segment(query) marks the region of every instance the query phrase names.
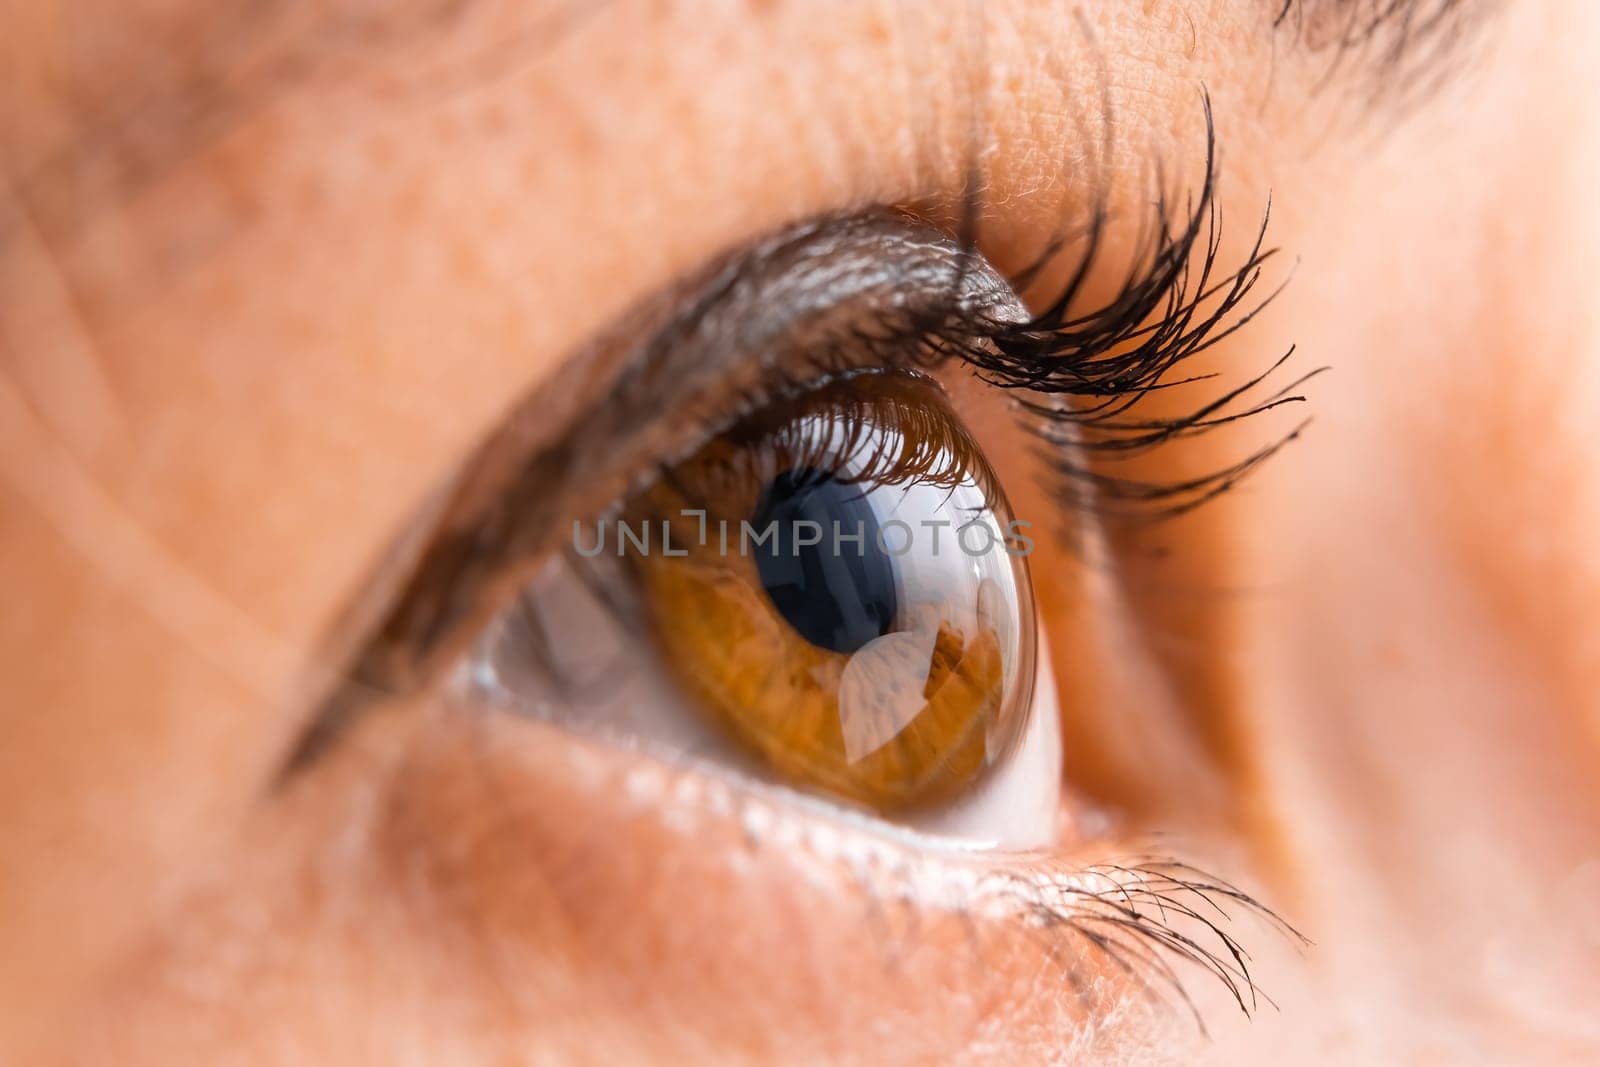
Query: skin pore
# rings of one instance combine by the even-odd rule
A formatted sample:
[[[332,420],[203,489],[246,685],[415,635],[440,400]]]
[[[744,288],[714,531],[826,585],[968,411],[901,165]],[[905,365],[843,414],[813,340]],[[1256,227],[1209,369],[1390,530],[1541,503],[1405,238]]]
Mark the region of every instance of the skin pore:
[[[1473,4],[1453,41],[1426,37],[1389,62],[1396,26],[1342,48],[1343,1],[1294,7],[1244,0],[1085,4],[859,2],[247,4],[93,2],[0,8],[0,674],[0,1062],[1037,1062],[1081,1056],[1160,1062],[1581,1062],[1598,1054],[1600,850],[1600,273],[1600,102],[1587,92],[1600,15],[1586,3]],[[1110,813],[1106,832],[1054,861],[1063,870],[1168,849],[1254,894],[1312,939],[1306,948],[1243,911],[1235,930],[1271,1007],[1246,1021],[1212,979],[1184,971],[1210,1039],[1178,1005],[1151,1005],[1113,964],[975,906],[974,869],[539,723],[434,714],[435,694],[365,723],[286,789],[271,788],[326,685],[330,642],[384,554],[517,401],[569,373],[592,337],[706,262],[803,218],[886,204],[952,219],[980,142],[984,256],[1019,270],[1062,222],[1104,194],[1124,257],[1156,189],[1193,190],[1205,155],[1202,87],[1215,117],[1224,263],[1242,259],[1270,197],[1281,296],[1198,368],[1240,382],[1294,346],[1316,379],[1308,431],[1235,491],[1153,534],[1113,538],[1099,570],[1058,551],[1032,568],[1060,696],[1068,794]],[[1150,455],[1163,478],[1208,470],[1296,424],[1303,411]],[[1015,487],[1019,515],[1047,507]]]

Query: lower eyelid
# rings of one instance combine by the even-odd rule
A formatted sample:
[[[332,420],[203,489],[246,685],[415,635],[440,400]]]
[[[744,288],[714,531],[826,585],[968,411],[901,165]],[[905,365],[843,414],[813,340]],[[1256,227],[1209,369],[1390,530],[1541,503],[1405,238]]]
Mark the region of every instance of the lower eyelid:
[[[439,950],[515,990],[550,966],[571,968],[565,995],[619,998],[643,1041],[677,1033],[676,1020],[695,1012],[710,1028],[695,1039],[727,1051],[750,1040],[783,1041],[786,1059],[825,1059],[834,1040],[880,1034],[887,1059],[936,1059],[977,1038],[988,1006],[1006,1004],[1008,1024],[1063,1040],[1118,1040],[1098,1031],[1111,1019],[1139,1019],[1129,1037],[1148,1036],[1149,1014],[1122,1008],[1177,1000],[1166,974],[1184,956],[1206,968],[1233,968],[1232,929],[1220,911],[1198,924],[1177,917],[1219,901],[1240,914],[1255,908],[1185,887],[1183,869],[1082,868],[1047,853],[1026,856],[927,851],[745,790],[726,781],[578,737],[546,724],[492,717],[465,706],[441,705],[417,723],[382,803],[378,856],[394,882],[421,894],[424,913],[441,919]],[[1191,950],[1167,932],[1170,919],[1197,937]],[[1223,971],[1224,980],[1248,999],[1251,979]],[[529,999],[530,1011],[548,1010],[557,999]],[[769,1017],[774,1004],[793,1006],[794,1016]],[[767,1019],[761,1035],[748,1033],[751,1019]]]

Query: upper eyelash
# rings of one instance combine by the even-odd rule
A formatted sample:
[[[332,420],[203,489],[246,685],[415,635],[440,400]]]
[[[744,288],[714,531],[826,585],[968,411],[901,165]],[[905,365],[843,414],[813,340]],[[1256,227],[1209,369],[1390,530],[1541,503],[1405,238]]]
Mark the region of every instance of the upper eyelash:
[[[1201,475],[1165,482],[1125,477],[1104,469],[1106,463],[1140,456],[1161,445],[1309,399],[1295,390],[1330,368],[1317,366],[1253,402],[1246,399],[1287,364],[1296,351],[1292,345],[1264,370],[1178,414],[1140,418],[1135,410],[1151,393],[1214,378],[1215,374],[1173,378],[1180,366],[1241,330],[1283,290],[1282,284],[1253,303],[1249,302],[1277,249],[1266,247],[1270,202],[1243,263],[1224,274],[1218,268],[1223,227],[1215,199],[1216,139],[1210,104],[1205,100],[1206,159],[1203,181],[1184,214],[1176,218],[1167,195],[1158,197],[1144,247],[1136,251],[1120,290],[1098,307],[1081,309],[1080,296],[1102,255],[1109,215],[1102,201],[1093,204],[1069,278],[1044,309],[1026,320],[1009,320],[952,299],[927,307],[894,309],[836,339],[837,345],[866,349],[881,366],[931,367],[959,359],[991,386],[1072,400],[1058,406],[1018,396],[1027,429],[1046,445],[1045,461],[1057,478],[1053,496],[1066,508],[1146,521],[1178,517],[1227,492],[1305,429],[1308,419],[1231,463]],[[859,366],[826,344],[803,367],[780,370],[737,404],[732,423],[780,396],[791,395]],[[1054,241],[1010,281],[1021,290],[1065,253],[1064,242]],[[960,226],[973,256],[980,236],[981,197],[974,197]]]
[[[725,433],[739,437],[740,458],[705,462],[708,475],[768,481],[789,469],[825,471],[839,483],[867,485],[918,483],[951,488],[971,478],[991,498],[995,487],[989,484],[988,467],[971,440],[950,423],[951,416],[911,397],[889,393],[860,394],[849,391],[849,383],[877,378],[887,372],[879,368],[844,370],[810,386],[805,396],[816,397],[820,389],[831,389],[814,412],[788,414],[768,426],[741,422]],[[820,438],[800,414],[825,415],[833,432]],[[677,482],[673,469],[662,470],[661,478]],[[834,470],[849,462],[850,473]],[[938,390],[940,386],[929,380],[928,389]]]
[[[953,312],[924,325],[931,348],[960,357],[989,385],[1076,400],[1058,406],[1020,397],[1017,404],[1032,420],[1028,428],[1050,447],[1045,458],[1057,476],[1056,497],[1064,506],[1152,519],[1181,516],[1228,490],[1306,428],[1309,419],[1237,461],[1212,472],[1167,483],[1118,476],[1095,464],[1141,455],[1161,445],[1308,398],[1294,390],[1329,368],[1316,367],[1254,403],[1239,403],[1291,359],[1293,346],[1262,372],[1178,415],[1138,418],[1132,413],[1150,393],[1215,377],[1172,378],[1178,367],[1242,329],[1283,289],[1282,284],[1253,304],[1247,303],[1276,249],[1265,248],[1270,203],[1243,264],[1218,275],[1222,223],[1215,199],[1216,164],[1215,127],[1207,100],[1205,178],[1187,213],[1176,224],[1166,195],[1157,198],[1147,246],[1137,252],[1119,292],[1097,308],[1078,310],[1080,294],[1101,255],[1108,216],[1102,201],[1091,207],[1082,247],[1063,287],[1044,309],[1023,323]],[[1062,253],[1061,242],[1055,241],[1012,281],[1021,289]]]

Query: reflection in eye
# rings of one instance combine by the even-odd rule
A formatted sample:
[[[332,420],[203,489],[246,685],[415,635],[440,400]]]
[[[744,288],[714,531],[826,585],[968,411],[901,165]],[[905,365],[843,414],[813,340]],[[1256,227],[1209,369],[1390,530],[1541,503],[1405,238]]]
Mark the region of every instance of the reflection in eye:
[[[471,671],[480,688],[547,717],[624,726],[661,742],[664,702],[676,707],[678,744],[797,787],[898,816],[922,815],[949,826],[949,811],[979,787],[1014,822],[1020,798],[1030,844],[1048,840],[1054,824],[1057,761],[1039,752],[1014,760],[1023,744],[1054,746],[1053,723],[1029,731],[1035,667],[1035,622],[1024,554],[1029,547],[982,452],[931,379],[907,371],[848,374],[775,401],[709,441],[606,519],[575,530],[574,551],[552,564],[493,633]],[[635,651],[606,613],[618,613],[646,633],[659,661],[651,695],[618,681]],[[605,604],[576,607],[586,589],[553,573],[579,571]],[[1007,761],[1027,768],[988,783]],[[575,634],[577,619],[588,619],[590,632]]]
[[[633,561],[665,659],[712,716],[786,778],[885,810],[949,799],[1010,750],[1027,718],[1035,637],[1025,564],[1006,552],[1006,506],[980,453],[931,385],[905,376],[870,374],[846,379],[793,403],[783,403],[708,445],[645,495],[635,513],[640,522],[674,531],[688,555],[641,554]],[[703,504],[707,537],[696,527]]]

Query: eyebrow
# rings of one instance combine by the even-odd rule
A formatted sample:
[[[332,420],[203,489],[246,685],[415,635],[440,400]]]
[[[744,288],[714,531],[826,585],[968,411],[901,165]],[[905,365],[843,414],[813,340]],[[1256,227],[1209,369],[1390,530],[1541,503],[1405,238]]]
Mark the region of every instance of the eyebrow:
[[[6,177],[29,208],[30,220],[50,236],[69,235],[86,226],[98,210],[136,198],[284,97],[320,80],[336,80],[386,52],[401,57],[418,40],[444,49],[444,71],[428,67],[414,88],[417,92],[446,91],[472,79],[471,69],[479,65],[497,68],[511,50],[524,62],[555,46],[581,25],[610,6],[613,0],[527,0],[527,23],[493,35],[488,43],[462,49],[457,39],[485,6],[481,0],[404,0],[347,10],[339,3],[300,4],[283,0],[249,0],[216,4],[192,0],[159,19],[127,19],[85,39],[100,45],[105,53],[70,50],[60,56],[59,94],[74,122],[70,133],[39,158],[15,164]],[[0,34],[9,28],[8,19],[0,15]]]
[[[1321,83],[1330,84],[1344,73],[1351,92],[1364,93],[1371,103],[1402,109],[1423,100],[1455,74],[1477,31],[1496,4],[1495,0],[1268,0],[1274,32],[1289,35],[1297,48],[1311,56],[1327,56]]]
[[[50,234],[80,226],[96,206],[139,194],[279,97],[344,65],[386,51],[400,51],[413,40],[445,41],[473,19],[481,0],[404,0],[356,14],[267,0],[241,4],[192,4],[158,27],[123,26],[105,38],[117,44],[116,63],[96,62],[96,56],[65,56],[69,65],[103,71],[105,82],[70,86],[71,105],[83,124],[61,147],[10,175],[37,222]],[[1274,32],[1290,34],[1303,52],[1333,55],[1327,81],[1354,56],[1377,77],[1366,82],[1373,97],[1393,98],[1418,85],[1437,83],[1494,0],[1260,0]],[[611,0],[551,0],[535,4],[526,26],[450,63],[457,69],[516,50],[523,58],[553,46],[611,5]]]

